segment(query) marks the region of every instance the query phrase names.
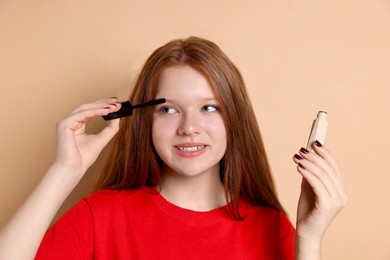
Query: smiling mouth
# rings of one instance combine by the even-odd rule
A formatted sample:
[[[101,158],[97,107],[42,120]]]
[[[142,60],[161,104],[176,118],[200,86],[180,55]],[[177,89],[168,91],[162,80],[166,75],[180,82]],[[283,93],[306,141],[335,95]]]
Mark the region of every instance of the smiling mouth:
[[[181,151],[188,152],[194,152],[205,148],[205,145],[200,146],[176,146],[177,149]]]

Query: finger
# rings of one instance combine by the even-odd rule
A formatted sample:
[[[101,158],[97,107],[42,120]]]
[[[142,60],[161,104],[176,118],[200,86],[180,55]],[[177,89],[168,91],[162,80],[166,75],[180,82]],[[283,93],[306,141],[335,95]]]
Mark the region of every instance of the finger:
[[[322,202],[330,197],[329,193],[325,188],[322,182],[307,170],[306,169],[302,164],[298,164],[297,169],[297,170],[312,189],[316,197],[316,200],[320,201],[322,204]]]
[[[116,108],[112,107],[104,107],[100,108],[88,109],[81,110],[72,114],[71,114],[66,118],[57,124],[59,129],[68,128],[72,130],[74,130],[82,124],[84,124],[94,117],[103,116],[104,116],[116,110]]]
[[[81,105],[71,112],[71,114],[73,114],[79,112],[83,110],[94,109],[100,108],[111,107],[114,109],[120,107],[120,102],[117,102],[117,98],[114,97],[114,98],[98,100],[94,102],[83,104]]]
[[[305,175],[310,175],[310,178],[315,178],[319,181],[315,181],[316,185],[322,185],[330,196],[333,194],[337,193],[334,182],[333,181],[329,176],[330,175],[326,172],[320,167],[312,162],[308,160],[303,158],[298,160],[296,156],[294,156],[294,160],[297,164],[298,162],[298,167],[300,171],[300,173],[305,173]]]
[[[313,148],[315,152],[316,153],[331,165],[335,170],[337,174],[341,177],[341,173],[339,164],[336,159],[332,156],[331,152],[327,149],[327,147],[323,145],[318,141],[316,140],[313,145]]]
[[[316,197],[316,200],[319,204],[316,203],[320,209],[327,211],[334,212],[338,212],[345,207],[348,203],[348,197],[343,189],[340,190],[336,189],[332,192],[324,185],[324,181],[318,178],[308,170],[301,166],[302,164],[297,166],[298,173],[299,172],[311,187]]]
[[[319,142],[314,149],[317,149],[313,152],[309,152],[305,149],[301,147],[300,153],[304,158],[309,160],[315,163],[321,167],[324,171],[328,172],[333,181],[338,188],[338,189],[343,188],[343,182],[342,177],[338,163],[325,147],[323,147]]]
[[[308,152],[305,148],[301,148],[299,152],[302,157],[303,158],[308,160],[317,166],[325,173],[330,177],[334,185],[338,185],[338,182],[339,184],[341,180],[340,178],[341,174],[338,171],[338,169],[334,169],[334,167],[327,161],[316,153],[314,152]]]
[[[342,205],[340,206],[344,207],[347,205],[349,200],[348,197],[343,180],[339,164],[335,158],[333,157],[331,153],[327,147],[323,146],[320,142],[316,141],[314,147],[314,151],[321,157],[331,165],[335,169],[336,175],[332,175],[337,177],[339,178],[335,178],[336,182],[336,187],[339,195],[341,199]]]
[[[340,195],[340,196],[345,203],[344,204],[346,205],[348,201],[348,197],[345,188],[339,164],[335,158],[334,158],[329,150],[319,142],[315,140],[314,146],[313,144],[314,152],[319,156],[330,165],[331,165],[334,170],[336,174],[332,174],[330,175],[334,181],[337,189]]]
[[[118,132],[120,123],[120,119],[113,119],[115,120],[110,120],[107,124],[107,126],[100,131],[100,132],[96,135],[100,137],[104,144],[105,145],[111,140],[114,135]]]
[[[304,148],[300,150],[300,155],[294,155],[294,162],[300,165],[312,175],[313,175],[321,181],[328,192],[332,196],[337,196],[339,201],[344,205],[346,205],[348,201],[348,197],[345,190],[342,180],[338,175],[334,173],[333,169],[325,160],[315,153],[311,152],[307,152]],[[299,172],[302,174],[302,170]]]
[[[319,179],[309,171],[299,165],[298,164],[297,170],[303,177],[310,186],[315,194],[316,199],[316,207],[320,210],[326,212],[333,212],[334,213],[339,211],[347,205],[348,199],[340,196],[338,192],[331,192],[323,185],[323,181]]]

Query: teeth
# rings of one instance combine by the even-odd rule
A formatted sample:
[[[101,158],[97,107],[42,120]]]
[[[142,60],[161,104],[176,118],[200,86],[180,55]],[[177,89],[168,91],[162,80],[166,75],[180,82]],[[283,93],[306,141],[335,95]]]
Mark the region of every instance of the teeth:
[[[191,152],[199,150],[204,148],[206,146],[195,146],[191,147],[177,147],[179,150],[187,152]]]

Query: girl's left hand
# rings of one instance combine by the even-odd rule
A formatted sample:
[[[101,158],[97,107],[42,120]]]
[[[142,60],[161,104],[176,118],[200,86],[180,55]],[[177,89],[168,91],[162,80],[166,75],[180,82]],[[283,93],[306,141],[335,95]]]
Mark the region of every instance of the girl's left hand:
[[[304,148],[300,149],[299,154],[295,154],[293,158],[294,162],[297,163],[297,170],[303,177],[300,196],[297,213],[297,239],[320,245],[322,237],[333,220],[340,211],[346,206],[348,199],[343,183],[339,165],[327,148],[317,141],[313,145],[314,151],[310,152]]]

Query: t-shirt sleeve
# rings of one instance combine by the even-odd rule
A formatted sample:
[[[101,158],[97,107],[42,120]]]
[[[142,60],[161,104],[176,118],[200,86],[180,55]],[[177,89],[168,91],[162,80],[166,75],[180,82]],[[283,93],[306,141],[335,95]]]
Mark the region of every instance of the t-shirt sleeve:
[[[294,227],[291,223],[287,216],[282,212],[280,214],[280,227],[279,232],[280,244],[280,259],[287,260],[294,260],[294,243],[295,239],[296,231]]]
[[[35,259],[59,259],[57,260],[66,259],[93,259],[93,219],[89,205],[86,200],[81,200],[64,214],[46,233],[37,252]]]

